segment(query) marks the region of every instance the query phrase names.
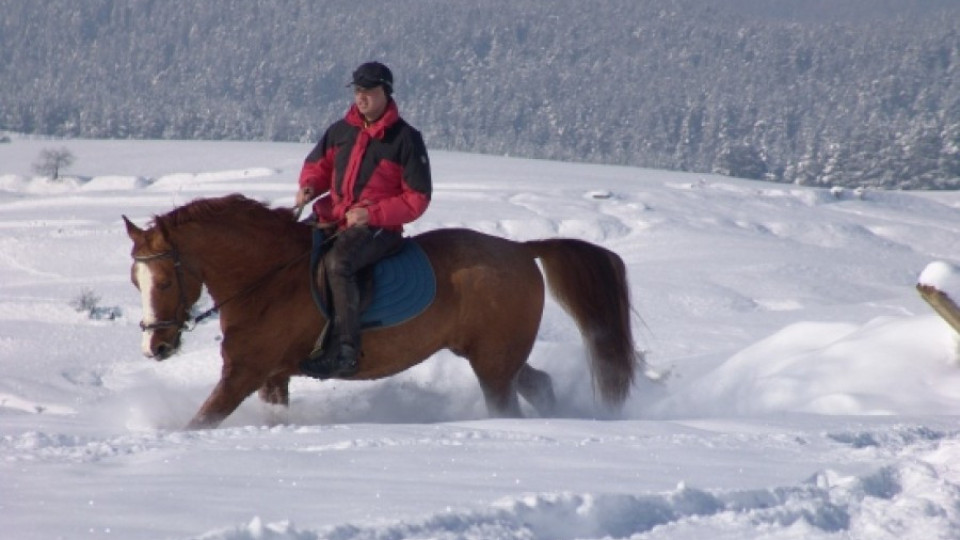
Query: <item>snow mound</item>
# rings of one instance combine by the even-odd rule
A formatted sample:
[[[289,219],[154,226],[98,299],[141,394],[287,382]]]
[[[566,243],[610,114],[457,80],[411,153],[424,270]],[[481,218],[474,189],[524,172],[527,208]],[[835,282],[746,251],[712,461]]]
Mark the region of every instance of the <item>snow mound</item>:
[[[106,176],[100,176],[94,177],[80,187],[82,191],[116,191],[138,189],[146,187],[151,182],[147,179],[139,176],[133,176],[110,175]]]
[[[23,187],[26,183],[26,179],[23,176],[6,174],[7,175],[0,175],[0,191],[17,192],[22,191]]]
[[[0,393],[0,409],[5,409],[34,414],[44,414],[67,415],[76,413],[75,409],[55,404],[47,404],[25,399],[11,394],[6,394]]]
[[[0,191],[30,194],[61,194],[76,191],[90,192],[109,191],[124,191],[143,188],[150,184],[150,180],[141,176],[113,175],[96,176],[92,178],[62,177],[58,180],[42,177],[34,177],[30,178],[17,175],[0,175]]]
[[[960,389],[960,373],[956,368],[956,347],[952,332],[935,315],[917,317],[879,317],[860,327],[845,323],[802,322],[793,324],[736,354],[705,376],[688,385],[656,407],[658,413],[668,415],[673,411],[710,416],[732,414],[755,415],[788,412],[827,414],[914,414],[928,410],[938,410],[945,414],[960,414],[955,387]]]
[[[922,285],[931,286],[938,290],[947,294],[953,298],[960,299],[960,270],[951,264],[943,261],[935,261],[926,266],[918,279],[918,284]]]
[[[78,189],[83,184],[78,178],[72,177],[62,177],[58,180],[54,180],[44,177],[37,177],[29,178],[17,175],[0,175],[0,191],[33,194],[56,194],[67,193]]]
[[[240,180],[246,180],[269,177],[278,173],[275,169],[260,167],[253,168],[197,173],[175,173],[162,176],[150,185],[151,189],[163,190],[172,189],[179,189],[185,186]]]

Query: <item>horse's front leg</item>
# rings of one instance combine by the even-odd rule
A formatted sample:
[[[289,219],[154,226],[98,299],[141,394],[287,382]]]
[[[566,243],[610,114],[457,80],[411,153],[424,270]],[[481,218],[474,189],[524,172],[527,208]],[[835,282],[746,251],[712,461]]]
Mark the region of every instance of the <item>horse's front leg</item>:
[[[232,362],[226,353],[223,353],[224,362],[220,380],[204,403],[185,429],[204,429],[216,427],[228,416],[249,396],[264,384],[266,377],[260,371]]]

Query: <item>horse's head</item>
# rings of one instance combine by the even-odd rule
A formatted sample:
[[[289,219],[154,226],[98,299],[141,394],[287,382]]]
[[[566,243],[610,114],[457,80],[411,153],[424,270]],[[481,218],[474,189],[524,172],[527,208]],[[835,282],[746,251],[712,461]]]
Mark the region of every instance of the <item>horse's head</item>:
[[[162,227],[155,227],[145,230],[138,227],[123,216],[128,235],[133,242],[132,255],[131,280],[141,293],[143,313],[143,318],[140,325],[143,332],[142,351],[145,356],[162,361],[176,352],[180,345],[181,334],[188,322],[190,309],[199,298],[202,288],[201,279],[194,273],[186,270],[176,247],[171,243]]]

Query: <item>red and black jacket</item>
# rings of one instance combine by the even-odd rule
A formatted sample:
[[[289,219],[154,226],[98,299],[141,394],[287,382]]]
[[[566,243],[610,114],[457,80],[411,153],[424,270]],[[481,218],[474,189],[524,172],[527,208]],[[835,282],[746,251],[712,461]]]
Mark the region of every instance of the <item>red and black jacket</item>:
[[[355,105],[351,106],[345,118],[333,124],[306,158],[299,179],[299,187],[310,187],[317,193],[330,192],[315,203],[314,210],[321,222],[344,224],[344,214],[352,207],[365,206],[369,212],[369,226],[402,231],[402,225],[413,221],[423,214],[430,201],[432,189],[429,161],[421,134],[400,117],[395,102],[390,100],[382,117],[375,123],[367,125]]]

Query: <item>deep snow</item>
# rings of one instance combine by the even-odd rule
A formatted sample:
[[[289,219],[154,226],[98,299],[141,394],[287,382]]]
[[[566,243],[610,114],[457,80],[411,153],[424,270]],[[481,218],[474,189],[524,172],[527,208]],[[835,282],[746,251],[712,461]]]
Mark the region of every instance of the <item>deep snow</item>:
[[[0,536],[13,539],[94,538],[314,539],[417,538],[960,538],[960,346],[956,333],[925,304],[914,288],[919,279],[960,299],[960,194],[824,190],[695,174],[434,152],[434,204],[409,233],[460,225],[516,239],[568,236],[599,243],[621,254],[627,263],[637,312],[635,335],[663,382],[642,381],[619,416],[595,404],[577,330],[556,304],[549,303],[531,362],[552,374],[563,409],[558,418],[487,419],[478,387],[465,362],[443,352],[398,377],[370,383],[294,381],[290,410],[270,408],[251,398],[219,430],[180,432],[219,376],[218,325],[214,319],[187,335],[180,355],[158,364],[139,354],[140,297],[129,281],[129,247],[120,214],[140,223],[198,197],[240,192],[282,207],[292,205],[295,179],[309,144],[130,141],[52,141],[18,138],[0,148]],[[32,178],[29,166],[43,148],[65,146],[78,157],[63,183]]]

